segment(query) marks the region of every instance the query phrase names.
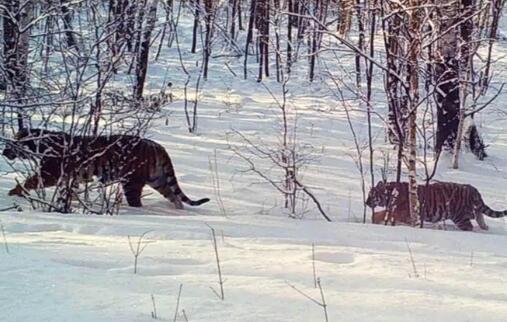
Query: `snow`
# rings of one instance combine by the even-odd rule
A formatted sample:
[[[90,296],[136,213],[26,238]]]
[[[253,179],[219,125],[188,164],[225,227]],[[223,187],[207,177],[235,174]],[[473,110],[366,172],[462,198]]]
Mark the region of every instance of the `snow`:
[[[192,198],[210,197],[213,201],[200,207],[177,210],[155,192],[147,188],[141,210],[123,205],[119,216],[64,215],[29,211],[29,206],[21,200],[7,197],[7,191],[15,185],[14,174],[0,176],[0,209],[19,201],[25,212],[6,211],[0,214],[9,251],[0,235],[0,309],[2,321],[152,321],[152,294],[155,299],[159,320],[173,321],[179,286],[183,286],[177,321],[184,321],[183,310],[189,321],[324,321],[324,309],[293,289],[291,285],[320,302],[320,291],[314,287],[312,248],[314,243],[316,275],[320,278],[331,321],[505,321],[507,314],[507,229],[505,220],[486,218],[490,231],[458,232],[451,224],[420,229],[362,224],[362,195],[352,138],[342,106],[338,104],[332,86],[318,80],[311,84],[305,81],[305,67],[296,68],[288,86],[292,120],[297,120],[299,142],[308,146],[312,160],[303,171],[303,180],[319,199],[334,222],[324,222],[310,200],[301,211],[303,219],[290,219],[282,209],[279,193],[255,175],[244,171],[249,168],[229,148],[245,146],[234,131],[240,131],[256,142],[268,147],[278,143],[280,115],[273,98],[253,76],[246,80],[231,75],[224,67],[225,59],[211,59],[209,78],[204,84],[200,98],[198,134],[188,134],[183,109],[181,84],[185,78],[174,49],[165,49],[160,61],[150,66],[148,88],[156,92],[164,81],[172,81],[175,101],[163,109],[168,121],[163,117],[149,130],[148,137],[162,144],[171,155],[182,190]],[[507,209],[506,181],[507,137],[503,95],[476,121],[488,146],[489,157],[482,163],[467,153],[460,160],[460,170],[451,170],[450,158],[444,157],[439,165],[438,179],[472,184],[478,188],[487,204],[496,209]],[[208,224],[216,230],[221,267],[225,281],[225,300],[221,301],[210,288],[218,289],[217,268]],[[129,248],[128,235],[134,240],[146,231],[149,243],[139,258],[138,274],[133,273],[133,257]],[[368,138],[364,113],[353,106],[351,120],[362,144]],[[214,164],[216,158],[225,216],[219,208],[209,164]],[[500,43],[495,56],[501,59],[496,77],[505,79],[505,43]],[[374,117],[374,130],[377,146],[381,147],[384,137],[382,122]],[[227,64],[241,76],[242,60],[230,59]],[[281,89],[273,78],[263,84],[279,96]],[[185,63],[194,69],[196,58],[184,48]],[[381,153],[377,151],[375,169],[378,178],[383,163]],[[180,43],[187,44],[191,26],[185,24]],[[342,58],[342,69],[353,68],[351,55]],[[379,72],[375,90],[376,96],[381,97],[383,90]],[[272,165],[262,160],[256,160],[260,168],[268,171]],[[10,167],[0,159],[0,170],[7,171]],[[378,110],[381,115],[384,110],[379,98]],[[256,63],[251,59],[251,70],[256,71]]]
[[[4,321],[151,321],[151,293],[155,298],[159,318],[172,321],[179,285],[183,284],[180,307],[191,321],[323,321],[323,310],[292,289],[290,284],[318,300],[320,295],[313,285],[311,244],[315,243],[316,271],[321,280],[331,320],[390,321],[426,320],[429,315],[436,321],[503,321],[507,313],[505,285],[507,278],[503,272],[507,266],[504,227],[494,227],[495,233],[470,233],[342,223],[326,223],[319,221],[300,221],[271,216],[243,216],[225,217],[190,214],[186,215],[126,215],[108,217],[72,215],[8,213],[1,217],[7,232],[10,254],[2,253],[0,302]],[[209,287],[218,288],[218,275],[207,223],[217,231],[219,255],[225,280],[225,301],[219,300]],[[139,259],[138,274],[133,275],[133,257],[130,252],[127,236],[137,236],[149,230],[146,239],[150,242]],[[419,277],[415,276],[408,252],[407,240],[410,246]]]

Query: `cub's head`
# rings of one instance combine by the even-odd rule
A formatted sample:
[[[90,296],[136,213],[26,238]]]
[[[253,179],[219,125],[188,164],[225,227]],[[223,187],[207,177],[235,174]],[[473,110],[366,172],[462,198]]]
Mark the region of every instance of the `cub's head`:
[[[47,131],[40,129],[22,129],[17,133],[16,133],[12,140],[8,140],[2,154],[4,156],[9,160],[13,160],[17,158],[26,159],[35,153],[40,153],[45,151],[49,148],[51,144],[50,140],[48,141],[49,136],[54,134],[54,132]]]
[[[385,184],[383,181],[379,181],[376,186],[371,188],[369,192],[368,197],[365,203],[368,207],[372,208],[380,206],[383,206],[384,202],[385,188]]]
[[[394,202],[395,203],[402,203],[405,199],[408,192],[408,184],[405,182],[387,182],[379,181],[375,187],[371,188],[367,199],[365,203],[368,206],[372,208],[377,207],[386,207]]]

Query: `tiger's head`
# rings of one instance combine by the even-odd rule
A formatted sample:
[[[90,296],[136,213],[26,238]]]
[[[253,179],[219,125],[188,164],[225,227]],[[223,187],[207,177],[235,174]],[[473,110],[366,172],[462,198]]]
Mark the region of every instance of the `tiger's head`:
[[[40,129],[28,129],[24,128],[17,132],[12,140],[7,140],[6,145],[2,153],[7,159],[12,160],[18,158],[23,159],[27,159],[35,153],[43,153],[49,149],[54,144],[54,140],[50,138],[53,136],[58,135],[58,132],[54,132]]]
[[[386,196],[386,185],[383,181],[379,181],[376,186],[371,188],[369,192],[368,197],[365,203],[368,207],[372,208],[382,206],[380,207],[384,207],[387,203],[385,196]]]
[[[392,198],[397,198],[398,194],[396,189],[398,185],[396,182],[389,182],[379,181],[376,186],[371,188],[368,194],[368,199],[366,199],[366,205],[371,208],[378,207],[386,207],[390,202]]]

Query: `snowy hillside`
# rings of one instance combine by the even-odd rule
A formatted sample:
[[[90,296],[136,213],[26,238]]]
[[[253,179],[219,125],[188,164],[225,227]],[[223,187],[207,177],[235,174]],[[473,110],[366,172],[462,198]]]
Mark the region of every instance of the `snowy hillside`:
[[[280,112],[276,105],[283,90],[274,77],[258,83],[255,78],[242,79],[242,58],[219,57],[211,61],[208,80],[203,82],[198,104],[198,132],[190,135],[186,124],[183,87],[186,77],[178,58],[178,49],[163,48],[159,61],[150,64],[146,90],[154,92],[170,81],[175,102],[165,105],[146,135],[165,147],[171,157],[182,189],[192,198],[210,197],[212,201],[202,206],[177,210],[153,189],[144,189],[143,208],[132,208],[123,203],[119,216],[44,213],[32,210],[25,199],[6,196],[20,176],[12,173],[5,157],[0,159],[0,210],[18,203],[24,211],[7,210],[0,213],[0,313],[0,321],[155,321],[153,316],[162,321],[325,321],[322,297],[330,321],[503,321],[507,318],[507,227],[505,219],[486,218],[489,231],[460,232],[451,223],[430,225],[425,229],[362,224],[363,199],[351,123],[361,146],[366,146],[368,138],[364,112],[352,100],[350,107],[350,125],[333,83],[323,77],[310,84],[306,78],[306,63],[294,71],[287,83],[291,122],[297,125],[297,139],[307,161],[302,173],[303,181],[319,200],[332,222],[324,221],[312,200],[307,197],[294,219],[283,207],[281,194],[258,175],[249,171],[250,165],[235,152],[247,153],[245,138],[268,149],[280,143]],[[475,119],[488,146],[489,157],[481,163],[470,153],[463,153],[459,170],[452,170],[450,155],[444,155],[438,166],[436,179],[472,184],[480,191],[486,203],[493,209],[507,209],[507,120],[505,103],[507,94],[503,94]],[[373,120],[374,139],[379,149],[374,162],[375,175],[379,180],[384,161],[380,152],[395,154],[384,142],[385,132],[382,120],[375,116]],[[495,90],[507,77],[507,43],[503,40],[495,46]],[[330,54],[327,61],[337,73],[353,72],[354,55],[347,53],[337,59]],[[375,112],[385,115],[383,76],[380,72],[374,81]],[[225,296],[223,302],[216,294],[219,290],[217,266],[210,227],[215,228]],[[134,258],[129,245],[129,236],[133,247],[144,232],[146,247],[138,259],[138,272],[134,275]],[[190,43],[191,15],[183,14],[179,43]],[[181,58],[188,70],[196,69],[196,58],[184,45]],[[255,166],[271,174],[279,171],[266,159],[254,158]],[[314,270],[321,283],[322,293],[314,284]],[[251,59],[250,68],[254,72],[258,65]],[[327,72],[322,62],[320,72]],[[118,76],[118,85],[125,80]]]

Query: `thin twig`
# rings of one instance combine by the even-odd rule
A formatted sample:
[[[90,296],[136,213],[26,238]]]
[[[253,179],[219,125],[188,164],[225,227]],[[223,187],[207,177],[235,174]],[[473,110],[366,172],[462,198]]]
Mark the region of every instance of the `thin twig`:
[[[183,317],[185,321],[186,322],[188,322],[188,318],[184,309],[182,311]]]
[[[4,247],[7,254],[10,254],[10,252],[6,236],[4,226],[3,224],[0,224],[0,229],[2,233],[4,243]]]
[[[315,245],[316,244],[312,243],[312,265],[313,271],[314,287],[317,288],[317,278],[316,274],[315,257]]]
[[[325,321],[327,322],[329,321],[328,317],[327,306],[324,295],[323,289],[321,285],[321,281],[319,277],[317,280],[317,284],[320,291],[321,299],[322,303],[321,305],[323,308],[325,316]]]
[[[210,228],[212,235],[212,239],[216,260],[220,289],[220,294],[212,287],[210,287],[215,294],[222,300],[224,300],[224,292],[222,274],[219,256],[217,242],[216,238],[215,229],[210,226],[211,225],[205,224]]]
[[[156,307],[155,298],[153,294],[151,294],[151,298],[152,302],[153,310],[151,313],[152,318],[154,319],[158,319]]]
[[[320,203],[313,193],[306,188],[307,187],[303,185],[295,178],[293,178],[293,179],[297,186],[299,186],[313,201],[316,205],[319,211],[324,218],[329,222],[331,222],[332,221],[325,212],[322,207]]]
[[[405,240],[408,250],[414,274],[414,275],[417,279],[419,276],[413,255],[408,241],[405,237]]]
[[[183,284],[180,284],[179,289],[177,300],[175,311],[173,322],[176,322],[178,314],[179,309],[180,301],[182,290]]]

